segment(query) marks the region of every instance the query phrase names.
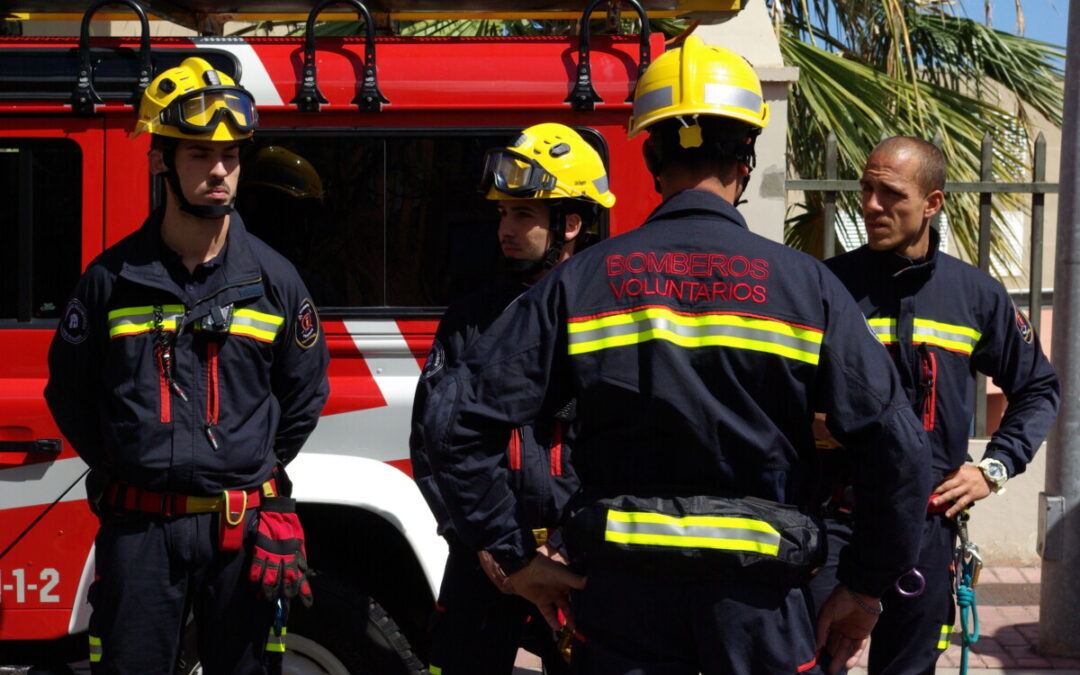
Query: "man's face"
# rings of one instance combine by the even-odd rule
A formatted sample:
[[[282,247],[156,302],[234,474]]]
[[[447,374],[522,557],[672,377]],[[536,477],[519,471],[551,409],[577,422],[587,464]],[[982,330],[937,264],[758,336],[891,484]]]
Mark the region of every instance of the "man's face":
[[[239,143],[234,141],[201,141],[181,140],[178,145],[175,157],[176,170],[180,186],[189,202],[194,205],[226,205],[232,202],[235,195],[240,172]]]
[[[543,200],[533,199],[500,200],[497,207],[500,217],[498,232],[499,241],[504,257],[511,259],[536,261],[542,258],[549,245],[550,226],[548,205]]]
[[[881,251],[892,250],[912,258],[926,255],[929,245],[928,219],[940,210],[943,198],[941,190],[933,190],[927,195],[918,181],[918,155],[901,150],[894,152],[875,153],[868,159],[860,181],[862,192],[862,207],[869,248]]]

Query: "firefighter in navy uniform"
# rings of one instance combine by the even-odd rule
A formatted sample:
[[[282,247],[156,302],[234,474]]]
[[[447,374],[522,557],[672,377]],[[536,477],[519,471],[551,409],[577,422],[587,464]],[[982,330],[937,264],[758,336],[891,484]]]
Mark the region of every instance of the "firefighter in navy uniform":
[[[817,260],[750,233],[735,207],[754,163],[753,140],[769,119],[759,80],[742,57],[693,37],[657,59],[638,81],[630,133],[650,132],[643,152],[665,200],[641,227],[591,247],[559,266],[507,309],[431,393],[425,429],[432,466],[456,532],[467,546],[489,551],[517,592],[536,603],[553,626],[560,608],[574,620],[584,640],[575,646],[572,665],[578,673],[770,673],[821,672],[815,661],[819,646],[853,664],[880,612],[879,596],[914,560],[919,544],[918,518],[929,492],[927,444],[887,354],[842,286]],[[571,567],[536,554],[502,461],[508,429],[539,419],[571,396],[578,401],[573,463],[582,485],[564,529]],[[820,528],[807,513],[816,482],[812,413],[821,406],[831,411],[830,431],[861,453],[856,490],[865,510],[842,560],[841,582],[822,610],[816,637],[804,589],[807,578],[823,557]]]
[[[513,593],[486,551],[480,554],[461,543],[453,528],[428,459],[421,422],[427,407],[429,393],[474,341],[514,299],[572,254],[579,239],[597,220],[600,208],[610,208],[616,199],[607,186],[607,176],[600,156],[577,132],[561,124],[545,123],[526,128],[511,147],[494,149],[487,153],[481,187],[487,199],[497,200],[500,219],[498,235],[508,277],[452,302],[441,322],[414,398],[413,431],[410,442],[414,476],[438,521],[440,531],[451,545],[432,627],[430,670],[436,675],[511,674],[524,629],[535,639],[548,673],[564,672],[566,667],[545,624],[533,605]],[[505,445],[505,464],[524,519],[545,555],[558,555],[559,534],[554,529],[569,498],[579,485],[569,463],[569,441],[574,405],[569,401],[552,417],[512,430]],[[497,174],[542,170],[550,179],[543,185],[494,184]]]
[[[1048,432],[1059,403],[1059,383],[1026,317],[1014,306],[1003,286],[984,272],[938,250],[940,234],[928,224],[943,205],[946,167],[943,153],[931,143],[916,138],[894,137],[881,142],[872,152],[862,174],[862,205],[869,244],[826,262],[853,295],[877,335],[888,346],[914,410],[926,430],[931,448],[933,494],[925,514],[922,547],[917,569],[926,582],[921,596],[904,597],[921,585],[916,574],[907,575],[882,598],[886,611],[872,635],[869,666],[872,673],[933,673],[938,656],[947,648],[955,616],[950,569],[956,541],[956,517],[978,500],[1002,489],[1006,480],[1024,471]],[[979,464],[967,463],[970,425],[974,411],[976,370],[992,377],[1005,393],[1009,405]],[[829,526],[834,541],[843,541],[848,535],[848,519],[833,508]],[[861,501],[843,504],[843,480],[833,490],[841,510],[859,516]],[[839,458],[838,471],[848,471],[852,458],[837,450],[823,451]],[[814,583],[827,580],[829,567]],[[824,595],[824,588],[815,588],[815,596]]]
[[[315,426],[328,392],[325,374],[329,358],[314,306],[292,265],[248,232],[232,206],[239,172],[240,143],[253,134],[257,111],[249,93],[201,58],[193,57],[155,77],[144,93],[135,134],[151,132],[150,171],[166,176],[166,201],[138,230],[104,252],[89,265],[64,313],[49,353],[50,377],[44,394],[61,431],[90,468],[87,495],[101,522],[95,542],[96,579],[90,589],[90,660],[93,673],[171,673],[176,665],[180,641],[190,611],[198,624],[198,655],[205,673],[263,673],[266,650],[284,649],[279,631],[267,642],[290,596],[310,601],[301,533],[282,467],[294,457]]]

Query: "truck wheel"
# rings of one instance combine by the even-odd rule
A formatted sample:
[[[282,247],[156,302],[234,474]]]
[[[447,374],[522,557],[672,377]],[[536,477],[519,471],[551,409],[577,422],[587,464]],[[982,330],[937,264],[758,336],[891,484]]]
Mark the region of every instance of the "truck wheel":
[[[348,675],[422,675],[426,673],[425,666],[413,651],[407,638],[393,619],[378,603],[352,583],[331,573],[311,574],[310,581],[315,599],[312,608],[305,608],[299,603],[294,603],[289,617],[284,670],[286,674],[309,671],[290,671],[290,652],[304,658],[315,657],[319,652],[310,651],[311,643],[329,652],[344,667],[344,671],[326,670],[333,675],[342,672]],[[294,635],[300,638],[294,646]]]
[[[309,578],[316,601],[310,609],[297,602],[292,605],[286,635],[286,650],[282,667],[282,675],[426,675],[427,671],[396,623],[380,605],[348,581],[326,573],[315,573]],[[185,635],[176,675],[202,675],[202,669],[196,658],[196,626],[190,622]]]

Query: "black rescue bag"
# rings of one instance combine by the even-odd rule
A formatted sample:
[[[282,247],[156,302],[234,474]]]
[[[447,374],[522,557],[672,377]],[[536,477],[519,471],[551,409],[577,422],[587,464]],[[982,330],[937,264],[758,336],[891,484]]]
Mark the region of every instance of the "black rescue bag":
[[[796,507],[753,497],[680,496],[650,497],[621,495],[590,500],[574,509],[564,530],[567,544],[573,559],[587,570],[595,566],[649,576],[696,580],[733,579],[786,587],[803,585],[826,560],[826,540],[821,522]]]

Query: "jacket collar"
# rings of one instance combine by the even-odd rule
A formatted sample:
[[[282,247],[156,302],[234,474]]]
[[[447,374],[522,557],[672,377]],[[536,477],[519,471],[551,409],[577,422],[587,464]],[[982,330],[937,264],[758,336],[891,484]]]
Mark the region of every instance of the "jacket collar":
[[[866,247],[871,257],[876,262],[875,267],[882,273],[898,281],[913,281],[924,280],[932,275],[936,267],[939,256],[940,235],[935,227],[929,227],[929,246],[926,256],[914,259],[902,255],[894,251],[874,251]]]
[[[741,214],[726,200],[712,192],[698,189],[689,189],[674,194],[660,204],[650,215],[646,221],[646,225],[654,221],[672,219],[692,213],[705,214],[719,216],[744,229],[748,229],[747,225]]]
[[[162,241],[160,233],[164,212],[163,207],[153,211],[135,235],[132,255],[123,262],[120,276],[136,283],[166,291],[179,298],[184,298],[184,293],[171,278],[161,258]],[[261,278],[260,266],[252,252],[248,234],[240,216],[235,210],[231,212],[224,255],[221,289],[257,283]]]

